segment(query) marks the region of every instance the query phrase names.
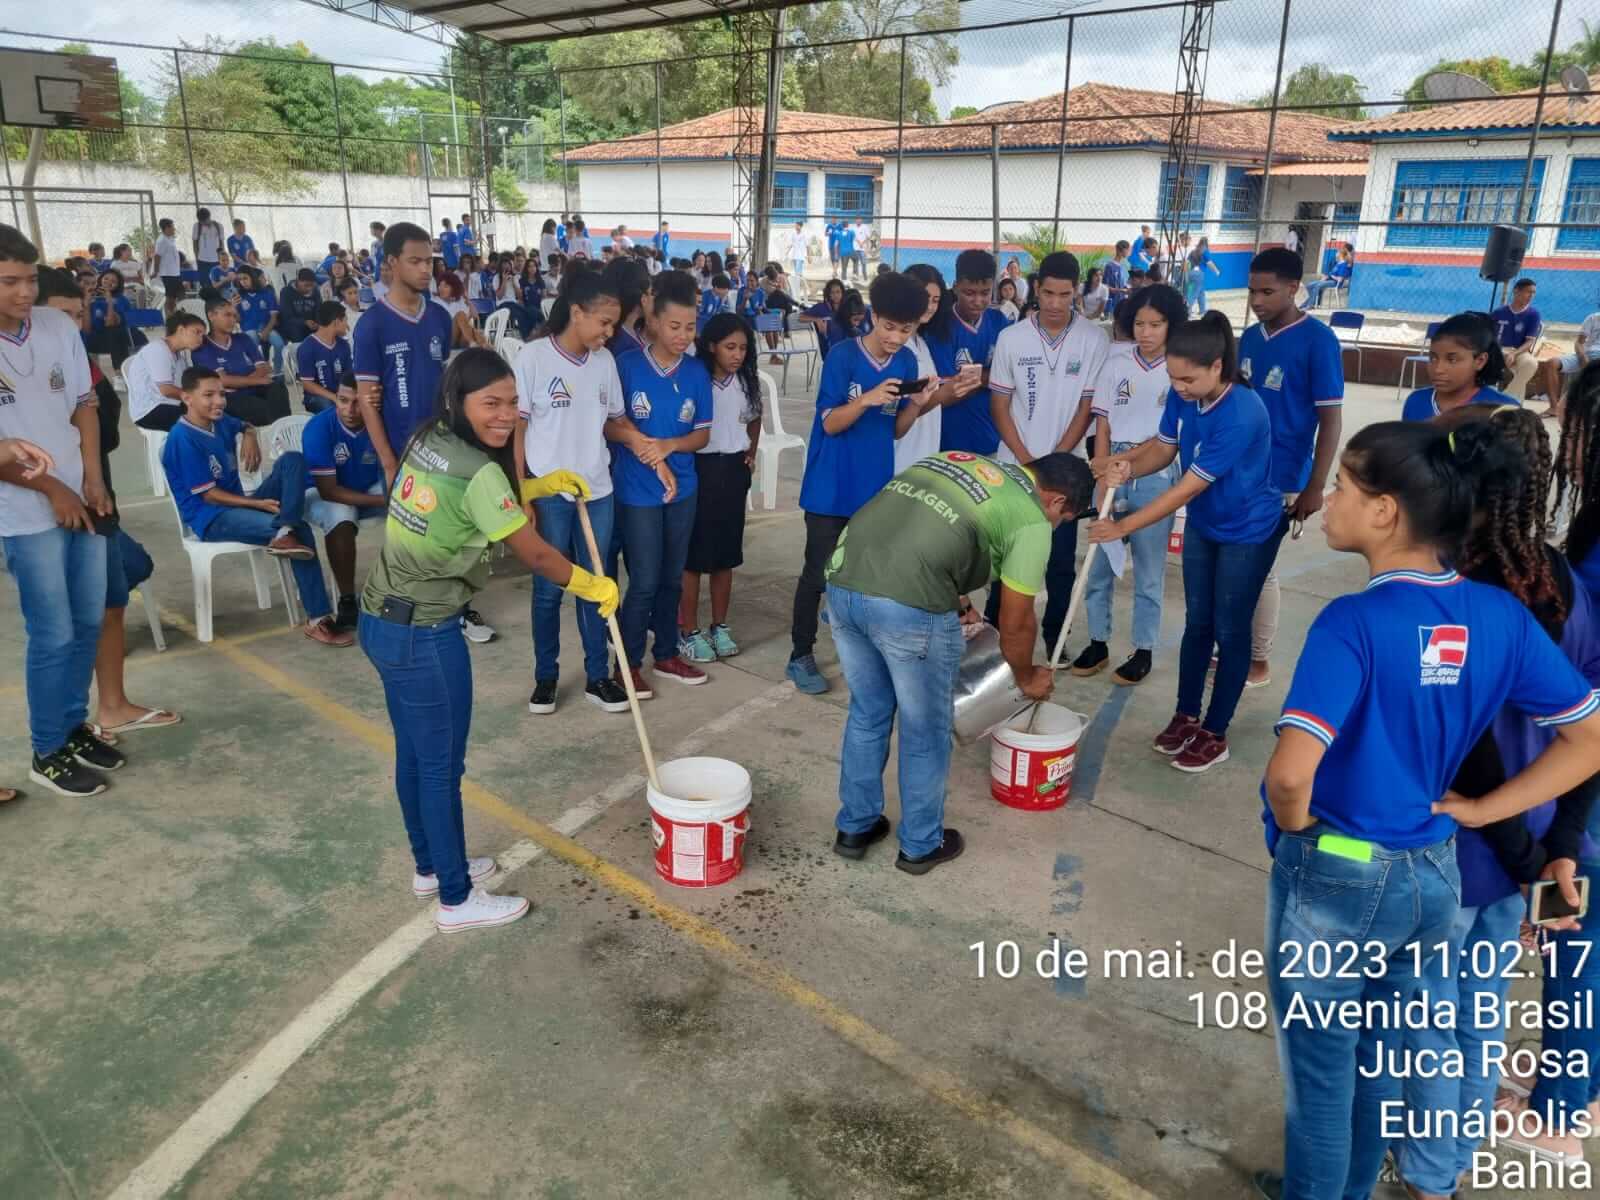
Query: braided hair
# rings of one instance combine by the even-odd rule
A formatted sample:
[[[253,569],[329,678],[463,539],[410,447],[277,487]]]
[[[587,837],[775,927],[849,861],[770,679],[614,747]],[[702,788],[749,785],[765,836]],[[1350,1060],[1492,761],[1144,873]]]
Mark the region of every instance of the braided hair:
[[[1561,511],[1564,504],[1571,503],[1572,515],[1564,548],[1570,563],[1582,563],[1600,542],[1600,359],[1593,359],[1586,364],[1569,385],[1565,401],[1561,435],[1561,453],[1555,469],[1555,511]]]

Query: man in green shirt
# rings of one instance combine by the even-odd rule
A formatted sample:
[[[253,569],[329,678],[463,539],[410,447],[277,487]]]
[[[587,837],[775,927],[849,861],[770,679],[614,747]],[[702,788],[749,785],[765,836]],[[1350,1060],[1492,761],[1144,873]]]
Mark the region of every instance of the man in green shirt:
[[[965,452],[947,452],[921,460],[897,476],[849,520],[826,571],[833,636],[851,696],[841,755],[841,802],[835,851],[856,860],[887,834],[882,773],[896,711],[900,716],[899,779],[902,812],[897,868],[919,875],[960,855],[964,844],[960,833],[943,825],[955,689],[964,645],[960,624],[977,614],[959,612],[963,596],[997,578],[1001,588],[998,628],[1003,652],[1024,695],[1042,701],[1052,692],[1052,671],[1032,663],[1037,630],[1033,597],[1042,589],[1055,526],[1075,519],[1090,503],[1094,483],[1087,464],[1067,452],[1052,454],[1020,467]]]

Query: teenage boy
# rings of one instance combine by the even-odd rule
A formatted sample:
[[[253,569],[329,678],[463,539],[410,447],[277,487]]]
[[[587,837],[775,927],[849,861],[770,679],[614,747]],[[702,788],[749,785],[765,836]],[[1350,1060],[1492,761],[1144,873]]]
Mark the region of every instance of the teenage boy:
[[[330,606],[311,531],[302,519],[306,498],[306,467],[302,453],[291,451],[278,457],[269,475],[253,493],[245,493],[238,472],[239,466],[255,471],[262,459],[255,431],[226,412],[222,379],[215,370],[192,366],[180,377],[186,412],[169,434],[162,453],[163,469],[185,525],[203,542],[235,541],[264,547],[269,555],[290,558],[301,603],[307,618],[304,636],[327,646],[350,646],[353,635],[334,629]]]
[[[1260,396],[1268,411],[1272,436],[1270,483],[1283,497],[1287,521],[1303,522],[1320,509],[1341,439],[1344,386],[1341,344],[1329,326],[1300,310],[1295,303],[1304,269],[1300,256],[1284,248],[1268,248],[1251,259],[1248,281],[1250,308],[1258,321],[1241,336],[1238,349],[1240,377]],[[1267,577],[1252,624],[1252,661],[1245,686],[1258,687],[1270,682],[1269,656],[1277,629],[1281,591],[1275,568]]]
[[[237,298],[237,271],[226,251],[221,251],[219,261],[211,266],[207,272],[202,275],[202,295],[221,295],[231,302]]]
[[[233,219],[232,224],[233,233],[226,239],[227,252],[241,269],[249,261],[248,257],[249,253],[256,250],[253,240],[246,231],[246,223],[240,219]]]
[[[1554,419],[1561,417],[1564,385],[1565,379],[1577,374],[1590,361],[1600,354],[1600,311],[1585,317],[1574,343],[1573,352],[1539,362],[1538,383],[1528,390],[1533,394],[1544,394],[1551,406],[1545,415]]]
[[[820,374],[817,409],[808,446],[800,499],[806,533],[803,568],[795,590],[791,630],[792,652],[785,674],[798,690],[813,695],[830,689],[814,658],[819,608],[825,585],[823,572],[850,517],[893,477],[894,441],[908,430],[921,413],[929,388],[913,400],[900,398],[900,385],[917,380],[917,358],[907,344],[917,331],[928,305],[925,285],[898,272],[876,277],[869,292],[875,320],[869,333],[839,342],[829,353]]]
[[[383,518],[387,509],[387,491],[382,468],[368,434],[354,375],[347,371],[335,381],[334,405],[316,414],[303,429],[302,448],[307,473],[314,486],[307,494],[307,518],[321,530],[339,597],[333,625],[343,633],[356,629],[358,613],[355,591],[355,563],[358,522]]]
[[[1131,260],[1134,267],[1148,271],[1154,260],[1153,250],[1146,245],[1153,240],[1151,226],[1147,224],[1141,226],[1138,235],[1131,241]]]
[[[166,320],[164,337],[152,339],[124,364],[123,375],[126,384],[130,417],[140,428],[155,431],[169,431],[183,413],[183,396],[178,384],[182,368],[188,363],[179,356],[191,355],[205,339],[206,323],[191,312],[176,312]]]
[[[452,227],[452,220],[446,216],[441,222],[442,228],[437,237],[440,255],[446,268],[452,272],[458,268],[461,252],[458,236]]]
[[[994,457],[1000,462],[1022,465],[1063,450],[1084,456],[1080,446],[1089,427],[1095,382],[1110,351],[1109,337],[1097,323],[1072,311],[1081,264],[1070,252],[1054,252],[1040,261],[1036,283],[1037,312],[1003,330],[997,339],[991,375],[991,412],[1002,441]],[[1065,620],[1075,578],[1077,519],[1061,521],[1054,528],[1045,578],[1047,601],[1041,625],[1047,651],[1052,651]],[[984,618],[999,626],[1001,587],[991,586]]]
[[[222,226],[212,218],[208,208],[199,208],[196,215],[197,219],[192,231],[192,243],[196,269],[203,284],[209,279],[211,270],[219,264],[225,241]]]
[[[317,414],[336,405],[341,380],[353,371],[351,350],[347,339],[348,323],[344,304],[337,299],[321,303],[317,315],[318,329],[298,345],[296,369],[303,393],[303,404],[307,412]]]
[[[386,230],[385,222],[374,221],[369,224],[369,231],[373,240],[370,248],[371,262],[371,270],[375,278],[382,265],[383,255],[383,240]]]
[[[1535,353],[1543,327],[1542,316],[1533,305],[1536,289],[1535,281],[1524,276],[1514,282],[1510,302],[1495,310],[1491,316],[1497,327],[1499,341],[1510,377],[1504,390],[1520,403],[1525,399],[1526,386],[1537,370],[1539,362]]]
[[[725,311],[731,311],[729,298],[732,291],[732,282],[727,274],[718,273],[711,278],[711,286],[702,293],[697,313],[697,330],[703,328],[712,317]]]
[[[670,237],[669,223],[662,220],[659,231],[652,238],[652,245],[655,251],[660,255],[662,260],[666,259],[669,253]]]
[[[838,276],[840,267],[840,222],[831,219],[824,224],[824,235],[826,242],[830,265],[834,274]]]
[[[253,339],[265,354],[269,347],[274,374],[281,373],[286,342],[278,328],[278,307],[275,292],[266,282],[261,272],[247,266],[239,270],[237,280],[237,295],[234,301],[239,320],[239,330]]]
[[[1129,294],[1128,273],[1130,265],[1129,258],[1130,244],[1126,241],[1118,241],[1115,246],[1113,258],[1104,265],[1103,280],[1110,294],[1110,299],[1105,310],[1108,315],[1114,314],[1117,303]]]
[[[996,341],[1009,322],[1002,311],[991,306],[997,270],[996,260],[989,252],[971,248],[958,255],[955,266],[954,305],[951,329],[957,369],[969,364],[983,367],[983,386],[943,410],[940,449],[961,451],[993,456],[1001,441],[991,413],[989,377]]]
[[[297,343],[304,340],[315,329],[315,315],[319,305],[316,272],[309,268],[301,268],[292,283],[287,284],[281,289],[278,299],[279,327],[286,342]]]
[[[842,279],[850,279],[852,267],[857,265],[856,250],[856,229],[847,221],[841,220],[838,227],[838,245],[840,260],[842,264]],[[857,278],[865,278],[864,261],[857,269]]]
[[[253,339],[238,334],[238,317],[233,305],[220,295],[214,295],[206,307],[210,327],[207,337],[191,354],[191,364],[218,372],[226,392],[226,405],[229,413],[249,425],[262,426],[289,414],[286,397],[274,398],[268,389],[273,380],[270,367],[263,359],[259,347]]]
[[[101,469],[96,399],[79,327],[67,313],[35,304],[39,292],[36,248],[15,228],[0,224],[0,438],[20,438],[45,452],[55,465],[34,477],[26,459],[0,466],[0,547],[16,584],[26,637],[24,676],[32,754],[29,776],[35,782],[63,796],[90,796],[105,790],[103,772],[121,767],[125,757],[95,737],[87,724],[89,691],[106,602],[108,540],[94,530],[113,510]]]
[[[459,248],[462,255],[478,255],[479,251],[475,233],[472,227],[470,214],[462,213],[460,217],[457,233]]]
[[[185,296],[181,270],[181,258],[175,238],[175,223],[170,219],[164,218],[159,221],[159,233],[151,251],[152,272],[161,279],[165,295],[164,312],[169,318],[176,309],[177,302]]]

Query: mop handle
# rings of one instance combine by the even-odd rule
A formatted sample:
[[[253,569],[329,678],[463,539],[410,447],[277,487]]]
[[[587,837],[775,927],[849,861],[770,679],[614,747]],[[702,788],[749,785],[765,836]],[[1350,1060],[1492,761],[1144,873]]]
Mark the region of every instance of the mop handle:
[[[1055,645],[1050,664],[1053,673],[1057,668],[1066,643],[1067,636],[1072,626],[1086,588],[1095,554],[1099,547],[1099,543],[1091,543],[1071,594],[1068,610]],[[1098,514],[1098,519],[1105,520],[1110,512],[1117,488],[1107,485]],[[1040,709],[1040,703],[1035,701],[1026,731],[1032,734]]]
[[[609,632],[617,653],[620,675],[627,695],[634,724],[644,758],[651,787],[659,794],[664,794],[632,678],[632,671],[628,663],[619,626],[614,613],[607,618]],[[580,496],[576,501],[579,519],[592,563],[598,571],[602,562],[585,502]]]

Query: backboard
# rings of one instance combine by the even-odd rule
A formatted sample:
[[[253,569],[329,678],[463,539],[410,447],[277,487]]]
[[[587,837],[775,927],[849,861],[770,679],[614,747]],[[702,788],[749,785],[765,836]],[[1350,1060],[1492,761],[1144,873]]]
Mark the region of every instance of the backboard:
[[[123,124],[117,66],[114,58],[0,47],[0,123],[16,126],[122,132]]]

